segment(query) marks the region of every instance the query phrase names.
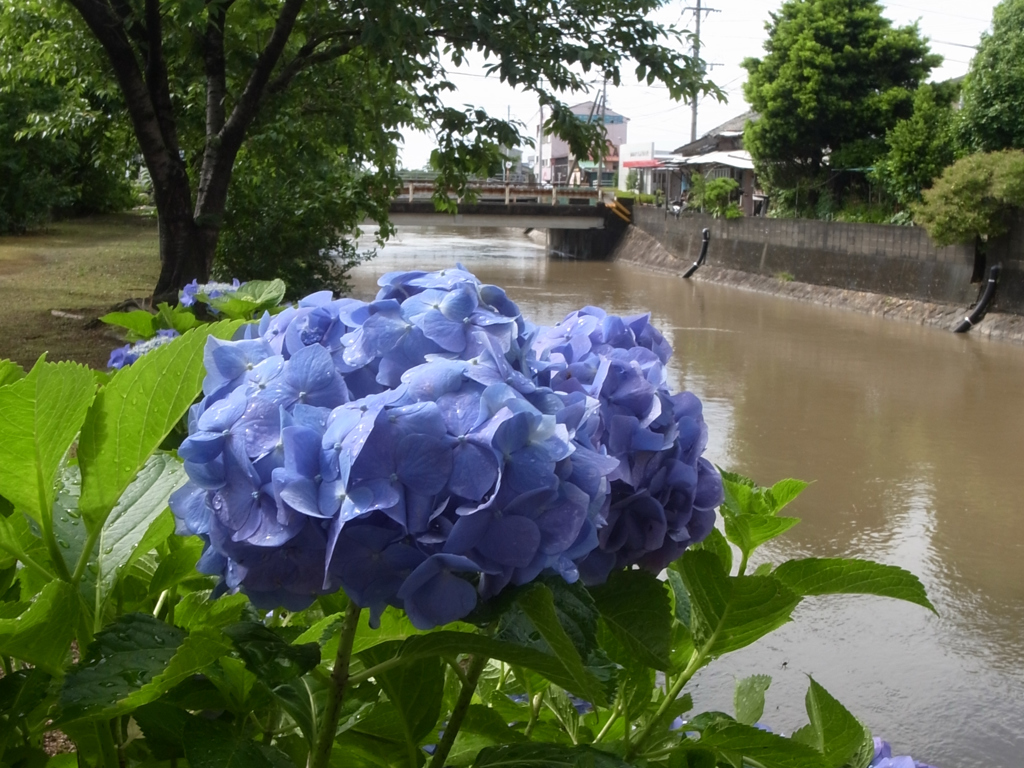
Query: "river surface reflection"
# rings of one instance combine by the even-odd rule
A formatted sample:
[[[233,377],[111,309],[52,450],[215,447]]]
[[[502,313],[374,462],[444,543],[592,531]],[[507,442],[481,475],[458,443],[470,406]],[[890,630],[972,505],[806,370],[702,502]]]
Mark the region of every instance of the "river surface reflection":
[[[676,349],[669,371],[674,386],[693,391],[703,400],[711,437],[707,454],[713,462],[767,484],[791,475],[814,483],[788,510],[804,523],[766,548],[765,557],[774,561],[804,555],[868,557],[908,568],[922,579],[940,615],[908,604],[872,597],[811,598],[796,611],[795,621],[754,646],[715,662],[695,683],[696,708],[732,711],[733,680],[759,671],[773,676],[763,720],[786,734],[805,723],[802,700],[811,674],[897,750],[943,768],[1013,768],[1024,765],[1024,509],[1020,480],[1024,423],[1024,348],[648,272],[627,264],[549,261],[542,247],[515,230],[404,229],[376,258],[354,271],[355,296],[371,297],[379,274],[396,269],[439,269],[460,260],[484,282],[501,285],[534,322],[554,323],[572,310],[591,303],[619,315],[647,311]]]

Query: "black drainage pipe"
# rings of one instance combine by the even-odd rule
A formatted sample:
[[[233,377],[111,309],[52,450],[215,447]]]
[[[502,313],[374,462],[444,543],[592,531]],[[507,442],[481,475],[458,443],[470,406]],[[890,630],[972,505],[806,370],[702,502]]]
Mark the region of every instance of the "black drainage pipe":
[[[702,230],[702,244],[700,253],[697,260],[683,275],[684,279],[690,278],[696,271],[706,260],[710,237],[710,231],[707,227]]]
[[[997,264],[991,267],[987,284],[972,313],[964,319],[964,321],[954,329],[954,333],[966,333],[976,324],[982,319],[994,295],[1002,265]]]

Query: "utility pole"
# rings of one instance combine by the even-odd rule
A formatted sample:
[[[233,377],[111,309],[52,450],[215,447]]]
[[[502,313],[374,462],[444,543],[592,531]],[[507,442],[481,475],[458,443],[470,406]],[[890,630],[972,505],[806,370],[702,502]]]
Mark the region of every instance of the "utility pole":
[[[599,158],[597,185],[598,200],[603,202],[602,187],[602,179],[605,166],[604,161],[607,148],[607,134],[606,111],[607,87],[607,78],[605,78],[603,86],[602,95],[601,121],[603,130],[605,131],[605,139],[603,143]]]
[[[508,160],[506,157],[502,157],[503,180],[503,184],[507,184],[508,180]],[[507,105],[507,122],[510,122],[510,105]],[[509,157],[511,154],[511,150],[509,147]]]
[[[702,13],[719,12],[719,9],[706,8],[702,8],[701,0],[696,0],[696,5],[685,9],[695,11],[695,34],[693,46],[693,57],[695,62],[699,60],[700,52],[700,35],[701,17]],[[696,92],[693,97],[691,109],[691,134],[690,143],[694,142],[697,137],[697,124],[698,100]]]
[[[540,103],[539,112],[538,138],[537,165],[537,183],[542,185],[543,179],[543,154],[544,118],[543,103]]]

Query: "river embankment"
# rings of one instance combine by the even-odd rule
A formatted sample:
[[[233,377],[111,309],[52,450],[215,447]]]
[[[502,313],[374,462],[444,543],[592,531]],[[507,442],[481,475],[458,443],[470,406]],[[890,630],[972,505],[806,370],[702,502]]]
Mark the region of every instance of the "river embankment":
[[[663,273],[681,275],[696,261],[700,245],[700,231],[706,226],[713,231],[707,262],[691,278],[796,300],[949,330],[960,324],[979,294],[973,247],[936,248],[921,229],[824,222],[788,222],[761,219],[729,222],[702,216],[667,217],[662,209],[635,209],[634,224],[624,233],[611,258]],[[1018,260],[1010,258],[1012,243],[1001,243],[998,250],[1005,272],[994,306],[1011,311],[991,311],[970,331],[973,335],[1024,345],[1024,303],[1017,300],[1017,285],[1022,275]]]

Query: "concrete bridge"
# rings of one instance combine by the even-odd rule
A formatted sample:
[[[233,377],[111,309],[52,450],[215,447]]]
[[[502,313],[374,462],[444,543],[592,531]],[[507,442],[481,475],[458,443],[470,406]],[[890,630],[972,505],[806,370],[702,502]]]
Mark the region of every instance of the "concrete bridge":
[[[401,193],[393,200],[389,209],[389,219],[396,227],[509,227],[527,230],[542,230],[546,232],[549,252],[566,258],[599,259],[607,257],[630,221],[632,210],[615,201],[610,188],[563,187],[525,183],[518,180],[480,180],[470,182],[469,187],[475,198],[473,203],[457,201],[457,213],[436,211],[433,199],[436,189],[434,180],[425,175],[412,174],[404,179]]]
[[[548,252],[565,258],[582,259],[603,259],[609,255],[622,233],[628,227],[630,211],[619,204],[612,202],[593,205],[588,202],[538,203],[535,199],[529,202],[493,202],[459,203],[457,213],[438,212],[430,200],[393,200],[389,210],[389,218],[395,226],[509,227],[526,230],[546,230]]]
[[[526,229],[558,229],[571,230],[606,229],[608,216],[619,217],[622,213],[613,213],[611,208],[602,204],[592,205],[588,203],[555,205],[532,202],[505,203],[495,202],[460,203],[456,214],[437,211],[433,202],[427,200],[411,202],[404,200],[394,200],[390,206],[389,217],[396,226],[510,227]]]

